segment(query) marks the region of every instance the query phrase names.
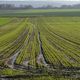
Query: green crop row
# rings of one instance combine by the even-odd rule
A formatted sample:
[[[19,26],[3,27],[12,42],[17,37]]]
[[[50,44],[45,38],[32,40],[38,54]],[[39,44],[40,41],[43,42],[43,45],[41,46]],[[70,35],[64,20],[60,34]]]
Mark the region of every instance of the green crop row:
[[[0,62],[0,66],[4,68],[1,71],[0,69],[0,74],[5,75],[15,75],[19,74],[18,71],[19,69],[20,74],[26,74],[27,70],[29,71],[28,68],[32,70],[32,72],[36,72],[35,70],[42,69],[52,70],[52,72],[55,68],[57,70],[68,68],[74,68],[78,69],[80,66],[80,29],[79,24],[80,26],[80,17],[38,17],[40,16],[36,17],[20,18],[14,18],[10,19],[7,18],[9,22],[8,24],[5,20],[4,23],[1,23],[2,27],[0,27]],[[46,79],[51,80],[57,80],[57,78],[48,77],[47,79],[44,77],[38,77],[40,78],[35,78],[32,80],[42,80]],[[64,80],[64,78],[60,78],[60,80]],[[14,67],[12,69],[10,66],[10,65]],[[37,70],[38,74],[39,72]],[[65,71],[66,73],[68,72],[66,71]],[[66,77],[65,79],[67,80]]]

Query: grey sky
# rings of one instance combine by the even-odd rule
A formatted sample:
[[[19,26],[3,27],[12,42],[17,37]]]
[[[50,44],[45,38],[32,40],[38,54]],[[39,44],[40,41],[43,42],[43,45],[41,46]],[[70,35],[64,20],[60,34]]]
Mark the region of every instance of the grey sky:
[[[0,0],[1,1],[80,1],[80,0]]]
[[[19,5],[22,4],[32,5],[34,7],[39,7],[48,5],[57,6],[66,5],[64,4],[69,5],[76,4],[80,4],[80,0],[0,0],[0,4],[4,3],[11,4]],[[13,2],[12,3],[12,1],[13,1]]]

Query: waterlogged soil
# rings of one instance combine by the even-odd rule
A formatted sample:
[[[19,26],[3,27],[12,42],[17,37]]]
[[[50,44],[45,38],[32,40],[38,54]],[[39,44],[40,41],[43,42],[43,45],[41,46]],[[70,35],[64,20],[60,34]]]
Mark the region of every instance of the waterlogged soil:
[[[14,64],[18,55],[19,55],[20,51],[17,52],[6,61],[5,63],[8,67],[13,68],[14,68]]]
[[[46,62],[43,55],[44,54],[42,46],[42,42],[40,36],[40,32],[38,32],[38,36],[39,46],[40,49],[39,54],[37,58],[37,63],[39,64],[43,64],[46,68],[48,64]]]

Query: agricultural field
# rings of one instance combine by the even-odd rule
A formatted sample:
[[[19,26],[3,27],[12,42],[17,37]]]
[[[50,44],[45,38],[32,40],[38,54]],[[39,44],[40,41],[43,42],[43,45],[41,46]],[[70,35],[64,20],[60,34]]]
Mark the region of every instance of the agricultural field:
[[[48,17],[42,16],[35,16],[29,17],[1,17],[0,20],[0,76],[1,80],[2,80],[5,78],[15,78],[10,80],[79,80],[80,78],[80,17],[62,17],[46,16]],[[31,77],[33,78],[30,78]]]
[[[26,9],[14,10],[16,9],[10,10],[2,10],[4,9],[0,10],[0,16],[3,17],[13,17],[11,16],[17,17],[21,17],[34,16],[69,16],[67,17],[72,16],[80,16],[80,9]]]

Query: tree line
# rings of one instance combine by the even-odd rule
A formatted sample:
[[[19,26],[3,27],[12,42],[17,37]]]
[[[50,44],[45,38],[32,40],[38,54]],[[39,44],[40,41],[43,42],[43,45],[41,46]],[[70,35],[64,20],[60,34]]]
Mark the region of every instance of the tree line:
[[[21,5],[17,6],[13,4],[0,4],[0,9],[33,9],[33,6],[29,5]]]
[[[71,9],[69,8],[73,9],[71,8],[75,9],[79,9],[80,8],[80,4],[72,5],[63,5],[59,7],[53,7],[53,5],[50,5],[39,7],[34,8],[32,5],[21,5],[17,6],[13,4],[0,4],[0,9]]]

